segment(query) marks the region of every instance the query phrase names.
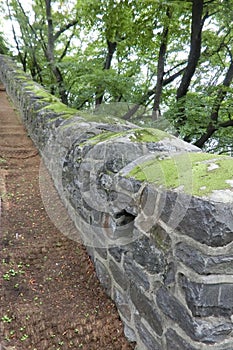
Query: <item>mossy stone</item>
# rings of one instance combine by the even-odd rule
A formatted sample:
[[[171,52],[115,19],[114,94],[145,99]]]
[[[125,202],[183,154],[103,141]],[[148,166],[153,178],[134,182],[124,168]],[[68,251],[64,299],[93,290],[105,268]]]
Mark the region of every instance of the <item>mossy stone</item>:
[[[140,181],[146,181],[150,183],[154,183],[159,186],[164,186],[165,188],[176,189],[182,187],[183,192],[198,196],[207,196],[215,190],[222,190],[232,188],[233,174],[233,160],[231,157],[214,155],[205,153],[181,153],[183,154],[174,155],[163,159],[158,157],[154,159],[145,162],[133,168],[126,177],[132,177]]]

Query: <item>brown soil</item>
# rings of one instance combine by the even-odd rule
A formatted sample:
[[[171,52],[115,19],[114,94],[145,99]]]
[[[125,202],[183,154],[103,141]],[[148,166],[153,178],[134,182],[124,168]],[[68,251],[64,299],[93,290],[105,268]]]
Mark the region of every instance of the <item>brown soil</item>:
[[[93,266],[82,244],[69,239],[56,228],[47,214],[40,194],[39,181],[39,171],[41,160],[36,149],[24,128],[17,113],[9,102],[4,89],[0,87],[0,221],[0,249],[1,253],[0,292],[0,349],[23,350],[60,350],[77,349],[88,350],[103,349],[126,350],[134,348],[134,344],[130,344],[124,337],[123,327],[114,304],[107,296],[97,280]]]

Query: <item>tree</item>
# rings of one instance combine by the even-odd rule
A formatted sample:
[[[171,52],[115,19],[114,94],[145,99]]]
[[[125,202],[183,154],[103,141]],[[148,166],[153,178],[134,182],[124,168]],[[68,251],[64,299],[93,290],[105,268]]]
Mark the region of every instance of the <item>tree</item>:
[[[25,11],[21,0],[7,0],[8,15],[12,25],[12,29],[15,41],[19,59],[25,70],[30,69],[33,78],[46,86],[50,85],[51,92],[54,93],[58,90],[58,94],[64,104],[68,104],[67,93],[64,80],[63,73],[59,67],[59,65],[67,53],[78,22],[75,11],[72,18],[67,21],[68,15],[67,7],[61,2],[53,3],[53,7],[58,9],[52,12],[52,0],[34,0],[32,7],[29,11]],[[57,49],[61,43],[60,38],[64,33],[68,35],[63,40],[63,45],[62,49]],[[20,34],[16,34],[15,23],[17,21],[20,28]]]
[[[7,54],[9,50],[6,43],[4,37],[4,35],[1,31],[0,33],[0,54]]]
[[[168,1],[146,0],[69,0],[65,2],[60,0],[34,0],[30,14],[23,8],[21,0],[7,0],[9,17],[13,28],[16,20],[20,25],[20,34],[14,29],[15,40],[19,58],[26,70],[30,70],[34,79],[49,88],[51,92],[61,97],[62,101],[78,109],[92,109],[96,112],[106,105],[121,102],[123,119],[130,120],[141,125],[158,125],[158,121],[166,120],[175,128],[181,138],[211,152],[233,152],[232,139],[232,106],[232,92],[233,66],[232,59],[233,35],[232,23],[233,10],[233,0],[174,0]]]

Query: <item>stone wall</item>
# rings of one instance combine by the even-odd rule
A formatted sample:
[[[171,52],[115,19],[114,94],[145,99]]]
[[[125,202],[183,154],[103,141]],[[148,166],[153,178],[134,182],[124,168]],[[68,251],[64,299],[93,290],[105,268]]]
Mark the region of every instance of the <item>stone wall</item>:
[[[233,188],[233,158],[202,153],[198,149],[160,130],[139,128],[134,125],[112,118],[83,114],[68,108],[25,75],[15,62],[4,56],[0,56],[0,78],[18,109],[31,137],[41,153],[59,194],[78,230],[71,238],[78,241],[80,235],[95,265],[97,274],[106,291],[115,302],[125,327],[125,333],[130,341],[137,341],[137,350],[198,350],[202,349],[219,350],[233,350]]]

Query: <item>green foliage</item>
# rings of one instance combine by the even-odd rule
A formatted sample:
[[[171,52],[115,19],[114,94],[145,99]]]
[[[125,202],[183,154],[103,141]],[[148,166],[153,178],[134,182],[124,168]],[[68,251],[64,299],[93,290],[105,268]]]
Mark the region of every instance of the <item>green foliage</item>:
[[[4,36],[2,32],[0,32],[0,54],[8,54],[9,50],[6,43]]]
[[[209,137],[202,146],[206,151],[232,154],[232,126],[222,127],[223,123],[233,119],[231,81],[218,109],[217,119],[213,121],[211,116],[220,91],[223,87],[225,77],[232,61],[233,34],[232,30],[233,0],[213,1],[205,1],[202,16],[203,25],[202,30],[201,54],[189,84],[187,93],[182,99],[177,100],[177,90],[190,58],[192,19],[192,1],[129,0],[51,0],[53,33],[53,60],[48,58],[49,36],[48,19],[46,15],[45,1],[34,0],[30,11],[25,6],[25,2],[21,0],[9,0],[8,15],[13,25],[17,22],[19,28],[15,39],[18,49],[18,55],[26,71],[30,71],[34,79],[44,86],[57,96],[64,90],[69,105],[78,109],[99,109],[98,103],[102,103],[101,113],[111,114],[108,107],[119,103],[119,110],[116,116],[123,116],[135,103],[142,106],[130,118],[140,125],[159,125],[159,129],[178,130],[181,137],[195,144],[205,134],[211,122],[215,127],[214,134]],[[156,95],[156,87],[158,72],[158,62],[162,47],[165,51],[162,58],[164,62],[163,83],[160,102],[162,117],[159,123],[151,119],[153,106]],[[108,47],[114,44],[115,48],[111,54]],[[0,34],[0,51],[2,46]],[[163,34],[166,33],[166,44]],[[106,66],[107,59],[110,64]],[[95,113],[97,119],[99,113]],[[59,76],[54,73],[60,72]]]

